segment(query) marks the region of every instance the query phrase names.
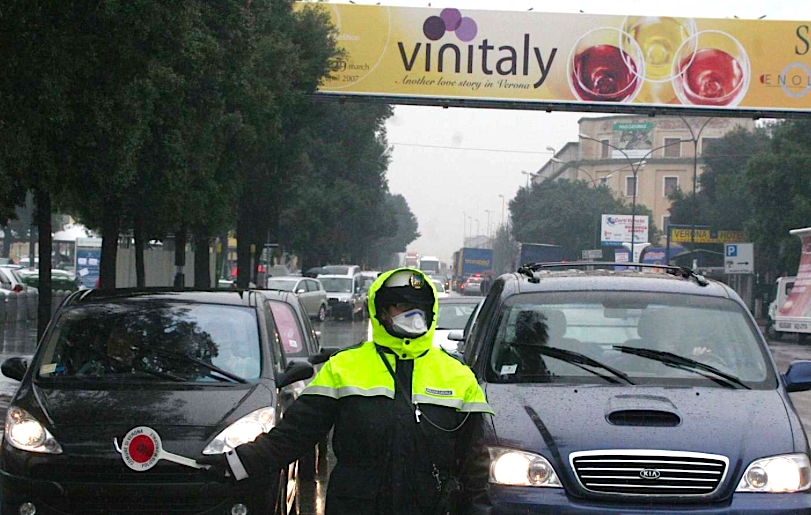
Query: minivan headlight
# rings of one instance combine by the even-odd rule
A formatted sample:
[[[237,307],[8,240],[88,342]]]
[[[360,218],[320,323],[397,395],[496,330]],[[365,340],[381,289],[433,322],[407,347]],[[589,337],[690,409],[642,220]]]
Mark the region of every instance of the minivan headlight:
[[[760,459],[752,462],[746,470],[735,492],[786,493],[793,493],[808,490],[811,486],[811,463],[808,456],[804,454],[790,454]]]
[[[38,421],[26,411],[15,406],[10,406],[6,414],[4,438],[8,440],[11,445],[17,449],[30,452],[52,454],[59,454],[63,452],[61,447],[50,432]]]
[[[506,448],[490,447],[488,449],[491,457],[490,478],[491,483],[506,485],[562,488],[561,483],[551,464],[547,459],[540,455]]]
[[[213,439],[205,448],[202,453],[205,455],[212,455],[230,452],[230,451],[243,444],[254,441],[260,434],[269,432],[275,425],[276,417],[276,412],[274,407],[266,407],[254,411],[236,421],[230,425]]]

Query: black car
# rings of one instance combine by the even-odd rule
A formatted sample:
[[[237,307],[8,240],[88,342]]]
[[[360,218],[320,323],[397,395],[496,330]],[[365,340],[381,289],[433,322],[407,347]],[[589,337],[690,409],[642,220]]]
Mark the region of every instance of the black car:
[[[489,494],[497,514],[539,513],[628,515],[633,514],[811,514],[811,470],[808,438],[787,392],[811,390],[811,362],[796,362],[781,376],[755,321],[735,292],[724,284],[708,281],[686,269],[663,267],[638,271],[589,270],[595,263],[528,267],[496,279],[463,348],[464,359],[475,371],[496,414],[488,444],[492,461]]]
[[[195,462],[200,455],[224,453],[270,429],[313,374],[312,362],[323,361],[314,332],[293,294],[269,291],[118,291],[110,293],[89,290],[70,295],[52,321],[29,366],[23,358],[11,358],[2,365],[3,374],[22,381],[7,412],[0,464],[1,513],[71,514],[78,513],[119,514],[142,513],[169,514],[288,513],[295,493],[295,464],[269,480],[234,483]]]

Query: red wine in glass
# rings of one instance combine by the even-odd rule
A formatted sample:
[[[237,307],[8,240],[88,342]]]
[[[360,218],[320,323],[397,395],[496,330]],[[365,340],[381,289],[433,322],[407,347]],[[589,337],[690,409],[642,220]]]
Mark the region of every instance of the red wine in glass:
[[[703,105],[727,105],[735,99],[745,79],[745,73],[739,61],[726,52],[716,49],[701,49],[681,61],[680,65],[683,75],[680,79],[683,83],[684,94],[692,104]]]
[[[622,102],[633,97],[641,80],[637,72],[637,66],[635,62],[626,52],[615,46],[609,45],[597,45],[589,48],[575,56],[572,71],[572,83],[581,99],[595,101]]]

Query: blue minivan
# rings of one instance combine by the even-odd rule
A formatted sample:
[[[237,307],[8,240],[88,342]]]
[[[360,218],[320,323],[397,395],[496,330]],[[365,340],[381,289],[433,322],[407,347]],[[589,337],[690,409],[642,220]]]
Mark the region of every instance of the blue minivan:
[[[680,268],[642,268],[638,271],[593,270],[583,264],[525,266],[516,273],[501,276],[494,284],[461,351],[481,381],[496,414],[488,440],[491,461],[489,494],[496,514],[601,514],[606,515],[811,514],[811,469],[808,440],[788,392],[811,390],[811,362],[794,362],[785,375],[781,375],[753,318],[733,289]]]

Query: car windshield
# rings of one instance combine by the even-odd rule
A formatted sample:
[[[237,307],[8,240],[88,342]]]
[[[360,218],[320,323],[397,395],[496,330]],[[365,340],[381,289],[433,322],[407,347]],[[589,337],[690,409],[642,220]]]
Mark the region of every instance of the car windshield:
[[[663,362],[659,353],[646,351],[660,351],[692,360],[740,380],[746,388],[775,388],[775,379],[754,327],[743,310],[732,300],[678,294],[614,292],[516,294],[505,302],[489,361],[488,379],[495,382],[566,383],[605,383],[593,367],[542,354],[544,347],[577,353],[626,374],[635,384],[652,384],[670,386],[718,386],[719,379],[705,370]]]
[[[476,308],[476,304],[472,303],[439,303],[439,311],[437,323],[437,329],[442,330],[457,330],[464,329],[469,319],[472,315]]]
[[[347,275],[349,272],[349,266],[341,265],[330,265],[322,267],[326,274],[343,275]]]
[[[269,289],[287,291],[293,291],[297,281],[288,280],[284,280],[270,279],[267,283],[267,288]]]
[[[66,312],[57,320],[50,338],[45,342],[37,373],[40,380],[76,380],[113,381],[170,379],[174,381],[205,382],[224,381],[231,375],[251,381],[259,378],[261,369],[260,339],[254,310],[249,308],[203,304],[154,302],[108,303],[78,308]],[[218,373],[214,369],[219,369],[227,374]]]
[[[347,278],[327,278],[321,277],[319,279],[327,292],[336,293],[351,293],[353,281]]]

